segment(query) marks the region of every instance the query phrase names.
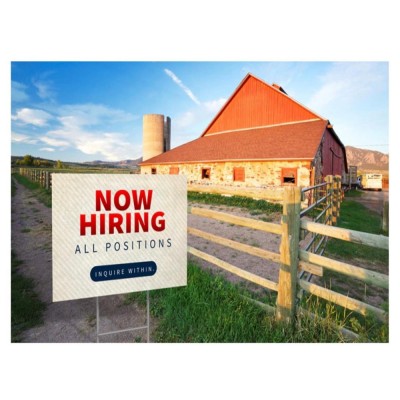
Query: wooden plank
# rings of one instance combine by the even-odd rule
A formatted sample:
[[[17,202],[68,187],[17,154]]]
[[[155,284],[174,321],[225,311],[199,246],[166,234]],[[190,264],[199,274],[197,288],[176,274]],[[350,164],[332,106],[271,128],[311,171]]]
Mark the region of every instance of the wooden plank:
[[[338,185],[339,185],[337,177],[333,177],[333,183],[332,202],[332,225],[336,226],[337,225],[338,213],[338,205],[339,201],[338,190]]]
[[[296,285],[297,281],[300,226],[301,192],[301,187],[287,187],[284,194],[282,221],[282,234],[280,250],[281,258],[281,264],[279,272],[279,287],[277,301],[277,319],[282,321],[289,322],[293,320],[295,313]]]
[[[274,282],[264,278],[258,276],[249,272],[234,266],[209,254],[203,252],[192,247],[188,246],[188,252],[193,255],[211,263],[216,265],[221,268],[234,274],[247,280],[257,284],[268,289],[276,291],[278,290],[278,284]]]
[[[329,175],[325,177],[325,181],[327,182],[326,191],[327,201],[327,205],[329,205],[327,212],[327,225],[331,226],[332,224],[333,210],[332,210],[333,184],[333,175]]]
[[[299,254],[300,260],[315,264],[357,279],[369,284],[373,284],[374,285],[385,289],[389,289],[389,276],[373,271],[358,267],[322,256],[309,252],[302,250],[300,250]]]
[[[261,302],[257,300],[250,298],[246,296],[241,295],[241,297],[250,302],[256,305],[265,310],[267,314],[271,315],[275,315],[276,311],[276,307],[271,306],[267,304]]]
[[[341,184],[342,179],[341,176],[337,175],[336,177],[337,181],[337,217],[339,220],[340,216],[340,212],[342,197],[342,182]]]
[[[201,208],[193,207],[188,207],[188,212],[194,215],[210,218],[225,222],[250,228],[276,234],[281,234],[282,230],[281,225],[257,220],[249,218],[241,217],[236,216],[225,213]]]
[[[365,316],[370,312],[374,314],[379,320],[383,321],[387,321],[387,316],[384,310],[375,307],[368,304],[341,294],[337,293],[333,291],[322,287],[315,284],[310,283],[303,280],[298,280],[298,285],[304,290],[314,295],[341,306],[345,308],[359,313]]]
[[[280,262],[280,254],[269,251],[251,246],[244,244],[219,236],[199,230],[195,228],[188,227],[188,233],[205,239],[228,247],[233,249],[247,253],[258,257],[276,262]]]
[[[317,265],[304,261],[299,261],[298,265],[298,269],[299,271],[303,270],[317,276],[323,277],[323,269],[321,266]]]
[[[351,242],[356,243],[367,245],[384,249],[389,249],[389,239],[387,236],[371,234],[369,233],[356,231],[342,228],[329,226],[313,222],[311,221],[301,220],[301,229],[309,230],[307,231],[320,234],[327,236],[338,239]]]

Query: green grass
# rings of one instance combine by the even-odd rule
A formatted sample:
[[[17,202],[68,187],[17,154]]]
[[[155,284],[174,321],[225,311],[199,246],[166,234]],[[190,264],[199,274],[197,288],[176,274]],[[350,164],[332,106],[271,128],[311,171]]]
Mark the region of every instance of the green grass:
[[[264,200],[257,200],[250,198],[242,196],[223,196],[218,194],[214,194],[194,192],[188,191],[188,200],[193,202],[216,205],[224,205],[228,206],[244,208],[252,211],[253,215],[258,215],[262,213],[282,212],[282,206],[279,204],[271,203]]]
[[[263,309],[246,298],[253,295],[244,289],[229,283],[221,277],[205,271],[192,262],[189,262],[187,287],[163,289],[151,292],[151,315],[157,318],[158,324],[153,340],[157,342],[172,343],[178,342],[191,343],[250,343],[261,342],[266,343],[335,342],[341,342],[345,339],[337,330],[327,323],[303,317],[297,321],[295,325],[291,326],[277,322],[274,317],[268,316]],[[126,302],[139,301],[143,306],[146,300],[145,293],[133,293],[126,296]]]
[[[27,188],[32,191],[36,198],[47,207],[51,208],[51,207],[52,198],[51,191],[41,187],[38,183],[32,181],[28,178],[19,174],[12,174],[12,175],[19,183],[23,185]],[[12,191],[14,190],[14,194],[16,189],[14,184],[14,189],[12,189]]]
[[[355,201],[346,199],[341,205],[339,222],[337,226],[348,229],[376,234],[385,234],[382,230],[382,221],[380,215],[368,209],[363,205]],[[377,248],[343,241],[336,239],[330,239],[327,244],[325,255],[334,257],[338,257],[350,260],[356,258],[363,260],[367,260],[371,262],[388,265],[389,253],[387,250]]]
[[[389,251],[364,245],[342,241],[337,239],[329,239],[325,251],[324,256],[339,260],[368,269],[377,271],[384,274],[388,274]],[[383,298],[382,308],[388,312],[388,290],[369,285],[360,281],[324,268],[324,275],[319,284],[333,290],[368,303],[368,296]],[[383,234],[381,226],[381,216],[350,198],[341,203],[340,215],[338,226],[344,228],[376,234]],[[340,307],[333,306],[345,327],[359,334],[370,341],[387,342],[389,331],[388,324],[379,322],[371,315],[364,317],[356,313],[350,314]],[[321,308],[316,311],[321,315]],[[327,303],[321,300],[321,304]],[[361,192],[351,191],[355,193]]]
[[[387,343],[389,340],[389,325],[380,321],[372,314],[368,314],[363,316],[355,312],[350,311],[342,307],[315,296],[310,295],[304,297],[301,303],[302,307],[307,310],[318,316],[319,324],[328,325],[332,328],[335,326],[352,332],[359,336],[357,338],[353,338],[349,341],[360,342],[366,342]],[[382,308],[388,313],[388,305],[386,302]],[[306,318],[307,323],[311,322]],[[302,320],[298,318],[298,323]]]
[[[363,191],[359,190],[351,189],[345,193],[345,197],[347,198],[362,197],[364,193]]]
[[[34,285],[33,280],[23,276],[18,272],[18,268],[21,264],[12,250],[11,255],[11,342],[18,342],[21,340],[20,335],[26,330],[42,323],[42,315],[45,308],[44,303],[39,300],[37,295],[34,290]]]

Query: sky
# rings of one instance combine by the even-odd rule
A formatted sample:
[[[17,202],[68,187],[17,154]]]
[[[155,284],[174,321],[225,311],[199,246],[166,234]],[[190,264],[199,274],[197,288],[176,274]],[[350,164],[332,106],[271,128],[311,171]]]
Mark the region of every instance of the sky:
[[[283,87],[288,95],[332,123],[343,144],[388,153],[389,149],[388,114],[389,67],[387,62],[223,62],[161,62],[87,62],[81,61],[67,62],[13,61],[11,66],[11,154],[17,156],[29,155],[56,160],[80,162],[96,160],[115,161],[140,158],[142,154],[142,115],[153,113],[169,116],[172,122],[171,148],[198,138],[248,72],[270,84],[276,83]]]

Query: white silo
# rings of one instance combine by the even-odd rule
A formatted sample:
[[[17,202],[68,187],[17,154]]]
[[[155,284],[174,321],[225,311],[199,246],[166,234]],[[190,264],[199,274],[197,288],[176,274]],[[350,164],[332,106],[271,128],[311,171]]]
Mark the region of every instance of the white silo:
[[[169,116],[164,121],[164,115],[158,114],[145,114],[143,117],[143,162],[162,153],[170,149],[171,125],[171,120]]]

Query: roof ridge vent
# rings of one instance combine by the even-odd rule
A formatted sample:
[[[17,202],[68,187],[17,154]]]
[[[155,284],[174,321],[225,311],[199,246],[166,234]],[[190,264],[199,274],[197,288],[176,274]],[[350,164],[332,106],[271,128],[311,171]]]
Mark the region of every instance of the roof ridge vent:
[[[287,95],[287,94],[283,88],[279,85],[277,83],[273,83],[272,86],[283,93]]]

